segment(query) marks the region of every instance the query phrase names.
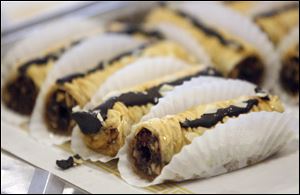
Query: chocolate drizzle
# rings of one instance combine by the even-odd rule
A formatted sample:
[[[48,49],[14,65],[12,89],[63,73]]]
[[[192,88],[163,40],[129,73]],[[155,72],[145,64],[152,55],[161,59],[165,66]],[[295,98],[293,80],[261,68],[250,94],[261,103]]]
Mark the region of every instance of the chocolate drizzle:
[[[63,50],[59,50],[61,51],[56,53],[51,53],[43,57],[34,59],[27,62],[20,66],[18,70],[19,70],[19,73],[24,74],[25,74],[27,70],[31,65],[35,65],[40,66],[47,64],[50,60],[56,61],[59,57],[61,52],[62,54]]]
[[[75,79],[84,77],[97,71],[103,70],[105,67],[105,65],[111,65],[115,62],[120,60],[121,59],[126,56],[130,56],[134,54],[137,54],[142,50],[149,46],[152,43],[146,43],[134,49],[120,54],[109,60],[105,62],[101,62],[93,68],[92,68],[84,73],[75,73],[61,78],[56,81],[57,84],[63,84],[67,82],[71,82]]]
[[[181,84],[185,81],[187,81],[195,77],[202,75],[221,76],[219,73],[212,68],[207,68],[204,70],[198,71],[197,73],[183,77],[177,79],[169,82],[162,83],[143,92],[130,92],[124,93],[119,96],[115,96],[110,98],[100,105],[92,110],[87,112],[76,112],[72,114],[73,119],[77,122],[82,132],[86,134],[91,134],[96,132],[100,130],[103,124],[98,121],[96,116],[99,113],[104,121],[107,119],[108,110],[113,108],[114,104],[118,102],[124,103],[123,104],[128,107],[146,105],[150,103],[155,105],[160,97],[162,97],[160,90],[164,85],[176,86]],[[87,118],[93,118],[93,120],[89,120],[88,125],[86,121]]]
[[[153,30],[148,30],[139,25],[133,24],[126,24],[124,28],[118,31],[108,31],[111,33],[118,33],[132,35],[137,34],[141,34],[147,37],[152,37],[160,40],[163,39],[164,39],[164,37],[159,31]]]
[[[56,164],[60,169],[65,170],[66,170],[75,166],[77,166],[83,163],[82,159],[81,158],[77,153],[76,155],[68,157],[68,159],[64,160],[56,160]]]
[[[243,45],[242,45],[238,42],[234,40],[225,39],[222,35],[222,34],[217,31],[213,28],[208,26],[203,23],[198,19],[192,16],[191,15],[179,10],[175,10],[176,13],[181,16],[190,20],[193,25],[202,31],[208,36],[215,37],[222,45],[231,47],[236,48],[238,49],[236,50],[243,50]]]
[[[272,10],[259,14],[254,17],[255,20],[262,18],[272,17],[280,14],[284,12],[289,11],[295,9],[299,9],[299,4],[297,3],[292,3]]]
[[[225,117],[236,117],[240,115],[241,114],[247,113],[256,105],[258,105],[258,100],[256,99],[251,99],[244,102],[242,102],[247,104],[245,108],[235,106],[233,105],[226,108],[219,109],[215,112],[217,113],[204,114],[198,119],[192,120],[188,120],[188,119],[183,122],[179,123],[182,128],[195,128],[199,127],[210,128],[214,126],[218,123],[222,121]]]
[[[60,56],[66,51],[66,48],[61,48],[58,50],[53,52],[46,55],[42,57],[37,58],[26,62],[18,68],[19,73],[24,74],[25,74],[28,68],[33,65],[41,66],[45,65],[50,61],[57,61]],[[80,43],[83,40],[78,40],[73,42],[69,45],[70,48]]]

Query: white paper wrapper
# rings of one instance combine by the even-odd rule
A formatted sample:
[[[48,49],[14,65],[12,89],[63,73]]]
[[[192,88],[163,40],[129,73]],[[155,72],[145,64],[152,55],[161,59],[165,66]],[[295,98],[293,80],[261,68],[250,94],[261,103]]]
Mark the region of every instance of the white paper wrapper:
[[[68,44],[79,39],[95,33],[100,33],[102,30],[102,25],[89,20],[85,20],[80,18],[67,18],[56,22],[54,22],[35,30],[30,33],[22,40],[15,45],[8,53],[1,64],[1,90],[4,83],[5,85],[6,78],[10,76],[10,71],[11,71],[18,66],[20,61],[24,61],[38,57],[44,52],[58,45],[63,44]],[[3,113],[0,118],[10,123],[18,125],[28,121],[28,117],[20,115],[6,108],[1,99],[1,112]],[[2,89],[1,91],[1,97],[2,95]]]
[[[168,93],[165,97],[160,99],[157,105],[151,108],[150,112],[141,119],[141,121],[145,121],[152,118],[161,117],[178,113],[186,110],[196,105],[235,98],[244,95],[254,95],[256,86],[246,81],[208,77],[201,77],[199,78],[195,78],[190,81],[186,82],[182,85],[174,88],[174,90]]]
[[[74,18],[68,18],[60,20],[55,22],[49,23],[39,28],[35,29],[31,32],[23,39],[16,44],[8,53],[3,60],[3,64],[7,65],[12,68],[17,65],[19,61],[25,61],[40,56],[43,52],[48,50],[58,45],[63,44],[67,44],[75,40],[97,33],[101,33],[103,30],[102,24],[98,24],[91,20],[87,20],[76,17]]]
[[[158,118],[182,112],[192,107],[197,105],[210,103],[212,102],[230,99],[238,97],[245,95],[255,95],[255,85],[244,81],[234,80],[230,79],[226,80],[225,79],[219,80],[217,79],[209,81],[209,84],[205,83],[201,85],[201,80],[204,78],[196,78],[189,82],[184,83],[183,85],[176,88],[171,92],[166,95],[165,97],[160,99],[158,104],[152,108],[148,114],[143,117],[142,121],[148,120],[152,118]],[[143,186],[152,185],[163,182],[163,180],[168,179],[175,179],[174,175],[171,176],[174,178],[168,178],[164,175],[160,176],[151,183],[145,180],[141,180],[133,171],[130,163],[130,159],[127,153],[128,149],[128,145],[132,139],[134,134],[134,130],[127,138],[126,141],[125,146],[120,150],[118,155],[120,159],[118,165],[122,178],[130,184],[138,186]],[[192,161],[200,162],[203,159],[199,158],[195,159]],[[191,166],[192,162],[187,170],[187,171],[193,168],[195,166]],[[184,162],[193,160],[192,159],[181,159],[185,161]],[[192,173],[199,174],[197,171]],[[242,124],[238,127],[244,127]],[[165,168],[164,168],[162,173],[164,173]],[[235,122],[238,124],[241,122]],[[180,165],[174,165],[175,167]]]
[[[185,146],[181,152],[174,156],[170,163],[162,171],[161,175],[156,178],[153,182],[143,180],[134,173],[128,154],[128,145],[131,141],[134,135],[134,131],[127,137],[125,146],[120,150],[118,167],[122,177],[125,181],[132,185],[143,187],[160,183],[166,180],[171,180],[180,181],[195,178],[207,177],[228,172],[223,166],[235,169],[240,168],[246,165],[247,160],[262,160],[278,150],[292,135],[289,130],[297,130],[299,121],[292,116],[288,114],[259,112],[261,113],[250,113],[228,121],[224,124],[220,124],[203,135],[193,140],[192,144]],[[255,95],[255,85],[243,81],[233,80],[228,80],[210,81],[209,84],[204,84],[197,87],[191,87],[192,82],[196,83],[200,79],[196,79],[176,88],[159,101],[142,120],[142,121],[182,112],[194,106],[239,97],[245,95]],[[254,154],[261,155],[259,159]]]
[[[113,90],[123,90],[126,88],[133,86],[171,74],[189,67],[186,63],[180,60],[170,57],[157,57],[155,58],[143,58],[122,69],[111,76],[100,88],[98,92],[92,99],[85,107],[85,109],[91,109],[98,105],[106,93],[111,92],[108,96],[114,94]],[[80,130],[78,126],[73,129],[71,143],[71,147],[74,153],[79,154],[83,159],[87,160],[96,161],[107,162],[117,157],[110,157],[96,152],[88,148],[82,140]]]
[[[253,46],[258,52],[264,63],[266,67],[266,73],[264,77],[263,86],[268,89],[271,89],[272,82],[274,82],[273,77],[276,74],[279,67],[279,60],[277,55],[272,44],[268,39],[268,38],[250,18],[241,15],[228,8],[216,3],[211,4],[210,2],[186,2],[181,4],[177,8],[191,14],[197,18],[198,18],[222,29],[244,40]]]
[[[299,26],[297,26],[293,28],[289,34],[285,37],[283,39],[280,43],[277,50],[278,55],[280,58],[281,59],[285,56],[283,56],[287,51],[288,49],[296,43],[299,43]],[[284,102],[285,102],[290,105],[300,104],[299,103],[299,93],[297,96],[293,97],[292,98],[289,94],[288,95],[284,89],[282,89],[279,79],[280,75],[280,69],[279,69],[275,78],[276,78],[276,82],[273,83],[276,94],[280,95]]]
[[[122,151],[118,165],[121,176],[126,182],[132,185],[142,187],[158,184],[168,180],[179,181],[188,180],[198,178],[204,178],[222,174],[248,166],[263,160],[280,150],[284,145],[294,137],[294,130],[299,131],[299,122],[288,114],[277,113],[273,112],[259,112],[246,114],[236,118],[229,119],[225,124],[221,124],[193,140],[192,143],[184,147],[181,152],[175,155],[169,164],[164,167],[160,175],[154,181],[150,182],[142,179],[133,172],[131,165],[125,150]]]
[[[126,35],[108,34],[104,34],[97,37],[91,38],[73,48],[68,52],[62,56],[60,60],[54,65],[54,67],[47,77],[46,80],[41,88],[32,116],[30,123],[30,134],[39,141],[44,142],[48,144],[60,144],[70,139],[70,136],[61,136],[55,135],[48,130],[43,118],[44,108],[44,102],[48,91],[50,86],[54,84],[57,79],[70,74],[78,72],[83,72],[97,65],[99,62],[107,60],[117,55],[135,48],[142,44],[141,42],[136,40],[131,37]]]
[[[165,35],[168,39],[178,43],[185,47],[186,49],[196,57],[197,57],[198,61],[204,64],[209,65],[213,65],[209,56],[198,42],[183,29],[180,28],[170,23],[168,23],[162,22],[156,26],[156,29]]]

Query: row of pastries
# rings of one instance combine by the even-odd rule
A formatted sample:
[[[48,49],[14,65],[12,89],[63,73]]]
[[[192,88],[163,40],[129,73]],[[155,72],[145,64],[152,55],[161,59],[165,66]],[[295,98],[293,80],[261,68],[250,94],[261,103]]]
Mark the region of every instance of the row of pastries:
[[[182,2],[174,5],[160,5],[149,11],[139,24],[112,21],[102,26],[98,22],[81,20],[72,23],[62,22],[51,27],[65,36],[56,36],[43,47],[35,50],[34,55],[18,55],[18,51],[35,46],[34,34],[9,53],[10,62],[1,82],[1,109],[9,122],[19,125],[20,118],[24,119],[29,128],[29,134],[38,141],[59,145],[70,141],[73,152],[78,155],[67,161],[58,161],[58,165],[64,169],[74,166],[79,155],[81,159],[106,162],[119,157],[118,167],[123,179],[132,185],[139,186],[153,185],[171,180],[180,181],[189,179],[209,177],[241,168],[260,162],[278,151],[294,136],[293,131],[300,128],[295,124],[296,120],[285,113],[284,103],[280,99],[281,93],[287,94],[291,101],[299,96],[299,14],[299,2],[290,2],[259,9],[259,2],[231,2],[212,4],[219,11],[224,9],[224,18],[230,21],[236,13],[248,25],[249,31],[239,31],[237,23],[235,28],[224,28],[197,13],[197,6],[204,6],[199,2]],[[275,90],[268,84],[270,71],[274,68],[264,50],[275,56],[280,67],[275,73],[272,85],[281,90]],[[260,39],[266,42],[271,50],[259,47]],[[187,165],[192,168],[188,171],[182,169]],[[272,124],[285,124],[275,128]],[[253,39],[252,34],[260,36]],[[247,140],[246,144],[240,140]]]

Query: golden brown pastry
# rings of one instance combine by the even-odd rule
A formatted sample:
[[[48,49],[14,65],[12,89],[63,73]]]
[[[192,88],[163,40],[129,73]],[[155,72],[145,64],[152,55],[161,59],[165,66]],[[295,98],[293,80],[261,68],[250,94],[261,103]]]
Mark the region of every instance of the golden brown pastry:
[[[73,46],[79,43],[79,41],[76,41],[67,45],[63,44],[59,44],[55,47],[48,50],[39,57],[25,61],[20,62],[16,67],[17,67],[11,74],[4,85],[3,90],[3,96],[2,98],[5,105],[9,108],[20,114],[25,115],[29,115],[32,113],[35,102],[41,86],[47,75],[47,74],[53,65],[64,52],[68,48]]]
[[[82,134],[82,138],[88,147],[95,151],[109,156],[114,157],[123,145],[126,137],[128,135],[133,124],[137,123],[150,109],[154,105],[158,103],[158,99],[164,95],[168,91],[172,90],[173,87],[191,79],[202,75],[219,76],[221,75],[212,68],[197,66],[198,67],[193,67],[165,77],[145,83],[119,93],[107,99],[92,110],[75,112],[71,115],[79,126]]]
[[[182,147],[190,143],[195,137],[200,136],[206,131],[211,129],[221,123],[225,123],[229,118],[238,117],[243,114],[246,114],[250,112],[271,111],[283,112],[283,108],[278,98],[278,97],[265,94],[259,91],[256,96],[245,96],[234,99],[196,106],[184,112],[174,115],[166,116],[162,118],[154,118],[144,122],[139,123],[134,130],[134,137],[130,143],[130,149],[129,149],[132,165],[137,174],[141,177],[150,180],[152,180],[160,174],[163,167],[167,165],[175,154],[181,151]]]
[[[210,56],[214,64],[216,69],[220,71],[225,76],[247,80],[256,83],[260,83],[263,79],[265,67],[256,49],[244,41],[228,33],[217,27],[209,25],[188,13],[178,10],[173,10],[165,8],[159,8],[154,10],[148,15],[147,20],[149,26],[155,27],[159,25],[168,23],[184,30],[198,42]]]
[[[45,109],[44,118],[49,130],[53,131],[55,133],[69,135],[74,127],[75,123],[71,118],[72,108],[78,105],[82,108],[90,99],[105,80],[111,75],[118,70],[142,57],[161,56],[173,56],[187,62],[193,63],[195,62],[195,58],[189,54],[179,45],[169,41],[161,41],[159,42],[153,42],[147,43],[136,49],[119,55],[107,62],[102,62],[96,67],[84,73],[74,74],[57,80],[56,84],[52,86],[47,95],[45,103]]]
[[[259,26],[268,36],[272,42],[276,45],[280,42],[285,35],[295,26],[300,23],[299,22],[299,3],[297,2],[293,2],[295,3],[290,3],[267,11],[262,13],[260,13],[254,16],[255,21]]]

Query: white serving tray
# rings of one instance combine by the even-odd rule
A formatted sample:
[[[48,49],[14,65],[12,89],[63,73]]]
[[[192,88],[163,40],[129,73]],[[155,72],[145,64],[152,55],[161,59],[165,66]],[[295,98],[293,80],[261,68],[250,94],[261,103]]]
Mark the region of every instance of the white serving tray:
[[[88,162],[80,166],[63,171],[56,167],[55,162],[58,159],[64,159],[71,154],[67,145],[60,147],[56,147],[44,145],[31,138],[28,134],[26,130],[6,123],[1,120],[1,149],[6,151],[14,155],[35,166],[47,171],[69,183],[89,193],[299,193],[299,138],[288,144],[283,150],[269,159],[259,164],[226,174],[207,179],[183,182],[181,183],[171,183],[145,188],[136,188],[129,185],[122,181],[116,168],[116,161],[111,162],[106,164],[102,163],[93,164]]]

